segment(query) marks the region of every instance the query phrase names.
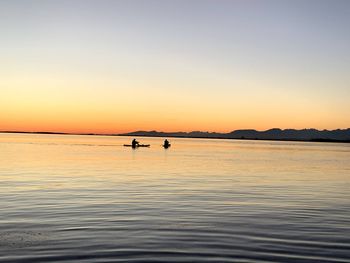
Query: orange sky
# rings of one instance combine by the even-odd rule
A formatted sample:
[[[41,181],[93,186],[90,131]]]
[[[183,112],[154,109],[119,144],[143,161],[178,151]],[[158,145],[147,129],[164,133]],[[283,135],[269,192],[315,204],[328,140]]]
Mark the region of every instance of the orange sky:
[[[350,105],[348,101],[350,94],[350,63],[348,59],[350,42],[348,31],[350,18],[342,12],[343,6],[314,6],[307,3],[265,3],[271,7],[262,6],[259,1],[207,2],[198,5],[191,1],[181,2],[158,2],[154,7],[131,1],[129,5],[122,2],[107,2],[102,5],[93,1],[88,3],[77,1],[72,5],[65,1],[59,1],[43,3],[31,1],[30,9],[16,1],[5,1],[0,3],[0,24],[2,49],[0,49],[0,130],[73,132],[84,133],[118,133],[138,130],[185,131],[193,130],[227,132],[237,129],[301,128],[333,129],[350,127]],[[329,19],[324,21],[325,11]]]

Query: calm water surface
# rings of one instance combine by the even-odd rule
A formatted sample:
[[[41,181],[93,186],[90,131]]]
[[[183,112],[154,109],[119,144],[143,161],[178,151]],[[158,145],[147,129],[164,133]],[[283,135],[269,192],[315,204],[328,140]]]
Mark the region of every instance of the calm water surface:
[[[143,143],[150,143],[152,147],[133,150],[122,145],[131,141],[129,137],[0,134],[0,262],[248,262],[350,262],[350,144],[222,140],[188,139],[171,139],[172,147],[166,150],[161,147],[162,140],[157,138],[138,138]]]

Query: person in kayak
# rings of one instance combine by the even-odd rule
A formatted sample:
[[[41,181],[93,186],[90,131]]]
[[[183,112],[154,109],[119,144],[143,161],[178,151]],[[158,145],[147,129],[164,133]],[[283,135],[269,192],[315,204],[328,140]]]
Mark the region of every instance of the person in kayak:
[[[170,145],[169,141],[166,139],[165,138],[164,145],[163,143],[164,148],[168,148]]]
[[[139,146],[139,142],[137,141],[135,140],[137,139],[133,139],[132,142],[132,147],[135,148],[138,146]]]

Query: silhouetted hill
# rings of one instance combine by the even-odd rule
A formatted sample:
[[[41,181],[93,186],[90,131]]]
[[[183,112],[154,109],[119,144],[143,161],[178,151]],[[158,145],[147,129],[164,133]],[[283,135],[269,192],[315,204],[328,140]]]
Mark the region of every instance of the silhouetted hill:
[[[341,129],[331,131],[327,130],[306,129],[299,130],[291,129],[287,129],[283,130],[276,128],[264,131],[246,130],[237,130],[232,132],[228,134],[227,138],[239,138],[243,137],[247,139],[268,139],[291,140],[311,140],[318,139],[339,140],[350,140],[350,129],[340,130]]]
[[[202,131],[182,132],[168,132],[146,131],[138,131],[129,133],[121,134],[119,135],[130,136],[140,136],[163,137],[178,137],[201,138],[215,138],[238,139],[248,139],[271,140],[287,140],[310,141],[341,141],[350,142],[350,128],[348,129],[326,130],[308,129],[297,130],[293,129],[284,129],[274,128],[264,131],[257,131],[252,129],[238,130],[233,131],[229,133],[201,132]]]
[[[18,133],[41,134],[79,135],[90,135],[113,136],[135,136],[158,137],[173,137],[196,138],[209,138],[232,139],[266,140],[278,140],[301,141],[330,142],[345,142],[350,143],[350,128],[346,129],[327,130],[305,129],[300,130],[290,129],[283,129],[276,128],[263,131],[257,131],[252,129],[236,130],[229,133],[203,132],[199,131],[185,132],[169,132],[147,131],[138,131],[121,134],[95,134],[91,133],[87,134],[77,133],[43,132],[10,131],[0,131],[0,133]]]

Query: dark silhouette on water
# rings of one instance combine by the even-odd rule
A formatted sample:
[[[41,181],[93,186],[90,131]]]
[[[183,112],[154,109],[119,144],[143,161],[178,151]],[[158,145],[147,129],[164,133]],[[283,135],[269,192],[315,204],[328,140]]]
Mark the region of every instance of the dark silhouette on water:
[[[165,139],[163,146],[165,149],[169,148],[171,145],[167,139]]]
[[[131,148],[135,149],[139,147],[150,147],[150,144],[141,144],[137,141],[135,140],[137,139],[133,139],[131,145],[129,144],[124,144],[125,147],[133,147]]]
[[[134,147],[130,144],[124,144],[125,147],[133,147],[131,148],[136,149],[140,147],[150,147],[150,144],[139,144]]]
[[[137,139],[133,139],[132,142],[132,148],[137,148],[135,147],[139,146],[139,142],[137,141],[135,140]]]

